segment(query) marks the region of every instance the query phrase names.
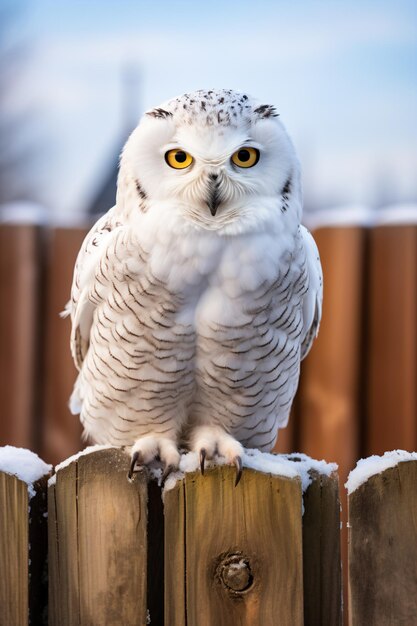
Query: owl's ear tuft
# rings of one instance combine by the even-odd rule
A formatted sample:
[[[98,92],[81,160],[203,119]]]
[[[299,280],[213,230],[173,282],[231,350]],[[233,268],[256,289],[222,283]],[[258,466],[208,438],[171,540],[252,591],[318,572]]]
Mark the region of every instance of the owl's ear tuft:
[[[278,117],[279,115],[273,105],[269,105],[265,104],[260,106],[255,109],[254,108],[254,113],[257,114],[260,119],[265,119],[271,117]]]
[[[172,113],[161,108],[156,108],[152,110],[147,112],[146,115],[159,119],[168,119],[166,118],[172,117]]]

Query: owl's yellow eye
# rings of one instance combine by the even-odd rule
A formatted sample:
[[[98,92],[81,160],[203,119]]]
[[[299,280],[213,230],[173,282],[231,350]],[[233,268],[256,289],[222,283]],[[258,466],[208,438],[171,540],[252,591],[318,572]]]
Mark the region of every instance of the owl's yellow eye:
[[[173,149],[168,151],[165,155],[165,159],[168,165],[173,168],[178,169],[184,169],[188,167],[192,164],[193,160],[192,156],[186,152],[180,149]]]
[[[248,147],[243,147],[234,153],[231,158],[232,162],[239,167],[244,168],[248,168],[252,167],[258,163],[260,154],[256,148]]]

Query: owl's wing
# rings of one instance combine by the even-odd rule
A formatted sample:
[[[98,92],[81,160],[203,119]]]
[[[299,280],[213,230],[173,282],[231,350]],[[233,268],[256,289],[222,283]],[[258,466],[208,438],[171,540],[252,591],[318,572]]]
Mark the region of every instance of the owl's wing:
[[[78,254],[75,266],[70,300],[67,304],[63,316],[71,315],[72,326],[71,335],[71,352],[76,366],[79,371],[88,349],[90,333],[95,306],[89,297],[95,276],[95,271],[102,255],[116,231],[122,226],[116,218],[113,207],[96,222],[85,238]]]
[[[303,329],[301,353],[302,360],[308,353],[318,332],[322,313],[323,283],[323,276],[318,249],[313,237],[309,231],[303,226],[301,226],[301,232],[303,240],[306,257],[307,268],[309,280],[309,287],[304,297],[303,306]]]

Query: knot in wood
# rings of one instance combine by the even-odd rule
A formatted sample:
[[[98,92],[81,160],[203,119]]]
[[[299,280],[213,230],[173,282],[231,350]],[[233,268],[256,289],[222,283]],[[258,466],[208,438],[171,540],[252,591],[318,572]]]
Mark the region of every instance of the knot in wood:
[[[229,554],[223,557],[218,564],[217,571],[219,578],[228,591],[234,594],[238,594],[248,590],[251,586],[253,582],[253,578],[250,566],[249,561],[242,553],[236,553],[232,554]]]

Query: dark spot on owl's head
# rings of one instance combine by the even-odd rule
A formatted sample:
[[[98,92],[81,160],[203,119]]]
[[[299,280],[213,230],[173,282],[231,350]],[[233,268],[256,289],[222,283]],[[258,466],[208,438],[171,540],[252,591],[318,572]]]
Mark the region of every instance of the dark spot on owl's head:
[[[161,108],[156,108],[146,113],[148,116],[153,117],[157,119],[166,119],[173,116],[172,112],[167,111]]]
[[[273,105],[262,105],[254,109],[254,113],[256,113],[260,119],[265,119],[271,117],[278,117],[279,115]]]

